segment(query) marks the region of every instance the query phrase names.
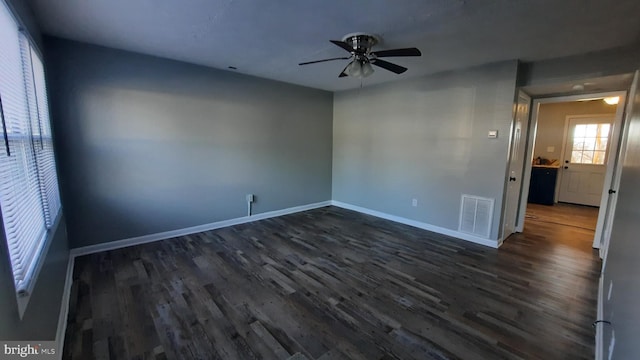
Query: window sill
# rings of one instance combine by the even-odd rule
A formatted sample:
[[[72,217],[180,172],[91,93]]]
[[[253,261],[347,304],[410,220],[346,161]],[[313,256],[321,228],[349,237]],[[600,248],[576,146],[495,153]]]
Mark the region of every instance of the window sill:
[[[61,208],[52,226],[47,232],[45,236],[44,245],[40,254],[37,265],[33,274],[33,278],[29,283],[27,290],[23,293],[16,292],[17,305],[20,319],[22,320],[32,294],[35,287],[41,270],[46,260],[49,250],[51,244],[59,227],[63,212]]]

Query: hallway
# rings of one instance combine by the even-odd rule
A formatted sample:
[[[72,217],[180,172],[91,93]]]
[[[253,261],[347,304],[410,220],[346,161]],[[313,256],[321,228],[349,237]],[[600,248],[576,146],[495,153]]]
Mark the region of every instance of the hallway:
[[[599,209],[595,207],[584,206],[564,203],[557,203],[551,206],[530,203],[527,207],[527,212],[525,218],[525,226],[523,234],[540,236],[540,241],[551,248],[569,246],[579,251],[579,254],[590,258],[593,256],[597,257],[598,253],[592,247]]]

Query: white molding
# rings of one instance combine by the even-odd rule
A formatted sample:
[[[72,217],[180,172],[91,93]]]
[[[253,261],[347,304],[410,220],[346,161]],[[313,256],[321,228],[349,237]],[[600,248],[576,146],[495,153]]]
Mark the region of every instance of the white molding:
[[[619,156],[624,144],[626,147],[626,136],[625,132],[626,124],[630,121],[626,121],[625,115],[632,105],[633,99],[627,96],[632,95],[625,92],[620,95],[619,105],[617,105],[616,116],[614,120],[612,133],[610,138],[611,144],[615,144],[615,150],[610,144],[606,158],[607,164],[601,197],[600,206],[593,244],[593,248],[599,249],[599,254],[601,259],[604,257],[609,240],[604,238],[604,234],[605,226],[611,228],[615,213],[615,206],[617,202],[617,196],[612,196],[608,192],[609,189],[613,189],[618,187],[620,179],[619,179],[622,169],[622,160]]]
[[[315,203],[287,208],[263,213],[206,224],[180,229],[153,234],[88,246],[70,249],[68,264],[61,304],[57,330],[55,340],[58,346],[58,351],[59,359],[62,358],[69,306],[70,297],[73,278],[73,273],[76,257],[104,251],[113,250],[131,246],[163,240],[226,227],[300,212],[332,205],[332,201],[324,201]]]
[[[27,288],[23,296],[16,291],[16,298],[19,316],[22,321],[24,314],[25,313],[41,271],[49,252],[50,247],[58,230],[62,217],[62,210],[57,215],[51,228],[46,231],[42,247],[40,250],[40,255],[35,267],[29,277],[31,279],[28,283]]]
[[[115,241],[71,249],[69,256],[56,337],[60,358],[62,357],[67,321],[75,261],[76,257],[85,255],[168,239],[245,223],[296,213],[332,205],[415,227],[475,243],[494,248],[498,248],[502,244],[497,241],[482,238],[452,230],[417,221],[392,215],[342,202],[331,200],[273,211],[191,227]]]
[[[516,92],[514,102],[514,107],[512,113],[512,119],[509,137],[509,150],[506,164],[506,168],[504,182],[504,195],[502,201],[502,210],[500,216],[500,224],[498,234],[498,246],[501,246],[506,239],[514,233],[522,232],[523,225],[519,224],[520,218],[518,214],[520,210],[522,201],[528,201],[522,197],[523,180],[525,171],[527,144],[529,137],[529,126],[531,114],[532,100],[531,96],[529,95],[520,88]],[[516,172],[516,177],[520,179],[520,185],[517,194],[518,198],[515,209],[509,208],[509,190],[511,173],[511,168],[513,157],[515,126],[518,120],[518,114],[521,103],[521,98],[527,102],[525,119],[522,121],[520,144],[522,144],[522,167]],[[513,224],[513,233],[506,234],[505,227],[507,224],[508,212],[515,212],[516,215]]]
[[[464,233],[458,231],[436,226],[426,223],[401,217],[362,207],[338,201],[332,200],[331,205],[369,215],[407,225],[445,235],[464,240],[475,243],[494,248],[498,248],[501,244],[497,241],[483,238]]]
[[[58,354],[58,359],[62,359],[64,342],[65,339],[68,316],[70,296],[73,279],[74,262],[75,258],[71,253],[69,255],[66,274],[60,309],[58,324],[55,341],[56,341]]]
[[[596,324],[595,345],[595,360],[602,360],[604,355],[603,349],[604,335],[602,323]],[[601,274],[599,281],[598,291],[597,308],[597,315],[596,320],[604,319],[604,273]]]
[[[113,250],[136,245],[163,240],[176,237],[188,235],[251,222],[295,213],[314,209],[331,205],[331,200],[321,202],[298,206],[279,210],[271,211],[254,215],[231,219],[180,229],[114,241],[71,249],[71,255],[75,257],[105,251]]]

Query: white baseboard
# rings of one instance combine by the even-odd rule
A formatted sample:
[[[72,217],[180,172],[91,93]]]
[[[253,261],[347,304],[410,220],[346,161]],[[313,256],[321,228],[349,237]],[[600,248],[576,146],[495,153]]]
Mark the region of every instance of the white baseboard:
[[[73,280],[74,258],[70,253],[69,255],[68,262],[62,297],[57,330],[55,339],[57,346],[57,352],[58,350],[57,358],[62,360],[63,354],[63,349],[66,331],[67,321],[69,309],[70,293]]]
[[[71,255],[75,257],[105,251],[113,250],[136,245],[163,240],[176,237],[188,235],[251,222],[295,213],[332,205],[330,200],[321,202],[261,213],[253,215],[206,224],[180,229],[114,241],[71,249]]]
[[[75,257],[147,243],[163,240],[226,227],[295,213],[332,205],[415,227],[495,248],[499,246],[497,241],[480,238],[475,236],[413,220],[341,202],[331,200],[273,211],[191,227],[115,241],[71,249],[70,252],[56,337],[60,358],[62,356],[69,306],[70,295],[72,286]]]
[[[397,216],[346,203],[338,201],[332,200],[331,205],[381,218],[411,226],[441,234],[468,241],[497,249],[501,245],[498,241],[483,238],[463,233],[458,231],[440,227],[426,223]]]
[[[604,340],[603,323],[596,324],[595,343],[595,360],[602,360],[604,357]],[[601,273],[599,281],[598,289],[597,308],[597,315],[596,320],[600,320],[604,318],[604,273]]]
[[[58,346],[58,351],[59,359],[62,358],[64,342],[65,337],[71,290],[73,279],[73,271],[76,257],[100,252],[168,239],[221,228],[300,212],[332,205],[330,200],[321,202],[298,206],[232,219],[165,232],[147,235],[100,244],[71,249],[69,256],[58,324],[56,335],[56,342]]]

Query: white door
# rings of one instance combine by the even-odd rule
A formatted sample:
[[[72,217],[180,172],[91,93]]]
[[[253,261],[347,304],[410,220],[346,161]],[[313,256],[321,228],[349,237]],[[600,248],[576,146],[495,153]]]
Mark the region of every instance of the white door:
[[[610,136],[615,115],[606,115],[604,116],[580,117],[569,117],[567,136],[562,169],[558,200],[562,202],[593,206],[600,205],[605,176]]]
[[[636,71],[632,87],[629,93],[626,118],[622,138],[622,142],[616,167],[617,179],[612,185],[614,190],[619,191],[616,205],[612,207],[616,213],[611,226],[611,243],[603,244],[605,251],[599,288],[597,319],[611,321],[611,324],[601,323],[596,327],[596,359],[604,359],[612,350],[616,359],[625,357],[618,347],[625,344],[621,339],[637,339],[637,324],[638,282],[637,270],[638,248],[638,218],[637,214],[638,208],[638,170],[640,162],[640,137],[638,133],[640,114],[640,84],[638,80],[639,73]],[[637,340],[632,344],[627,343],[624,347],[637,354],[638,344]],[[616,334],[619,341],[616,346]]]
[[[622,143],[619,149],[616,160],[615,168],[613,172],[611,186],[608,190],[608,199],[603,227],[602,238],[601,243],[597,244],[598,238],[594,239],[594,247],[600,247],[600,257],[605,259],[608,248],[610,242],[612,226],[618,197],[617,190],[619,186],[622,169],[622,163],[624,159],[624,153],[627,148],[626,144],[628,135],[628,125],[631,121],[631,117],[634,110],[634,100],[639,91],[640,83],[640,71],[636,71],[634,77],[629,93],[628,102],[626,110],[626,119],[624,123],[625,128],[622,135]],[[612,152],[612,162],[614,155]]]
[[[502,239],[506,239],[510,235],[514,233],[516,228],[517,223],[524,166],[524,159],[526,148],[527,133],[524,133],[527,128],[530,103],[530,97],[520,90],[512,130],[512,136],[510,144],[509,166],[506,184],[506,195],[504,215],[503,232]]]

